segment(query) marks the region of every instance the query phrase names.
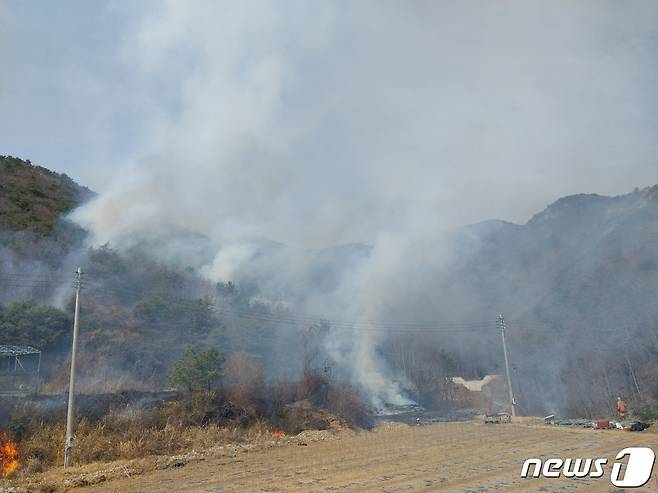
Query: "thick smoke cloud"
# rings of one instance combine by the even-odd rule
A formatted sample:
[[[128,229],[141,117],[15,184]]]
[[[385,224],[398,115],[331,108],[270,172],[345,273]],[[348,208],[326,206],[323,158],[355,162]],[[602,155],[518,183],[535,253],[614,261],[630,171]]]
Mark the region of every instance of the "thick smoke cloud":
[[[440,236],[456,226],[493,217],[522,222],[557,197],[578,192],[621,193],[656,181],[658,82],[654,61],[658,46],[658,9],[654,2],[422,2],[167,2],[128,7],[110,2],[101,13],[89,13],[94,25],[106,17],[118,35],[106,38],[104,27],[93,46],[107,63],[101,71],[82,48],[75,73],[48,66],[62,99],[52,103],[38,90],[47,111],[77,100],[76,127],[105,135],[107,141],[89,144],[96,152],[64,154],[64,146],[51,145],[70,174],[84,176],[101,193],[96,200],[74,213],[74,219],[93,233],[95,242],[124,246],[192,231],[209,237],[216,252],[198,266],[214,280],[227,280],[250,268],[262,240],[273,240],[300,248],[318,248],[355,241],[373,245],[370,260],[342,278],[333,292],[315,295],[310,289],[303,308],[374,320],[398,302],[425,296],[433,288],[433,277],[450,258]],[[334,341],[335,356],[358,362],[360,383],[378,388],[381,400],[395,400],[397,389],[387,389],[375,353],[379,335],[360,335],[347,356],[340,341]],[[0,136],[9,125],[23,129],[36,111],[21,93],[16,99],[4,93],[0,98],[15,116],[0,124]],[[273,254],[258,263],[279,282],[284,270],[305,268]],[[98,149],[112,149],[112,169],[94,167]],[[30,158],[31,143],[19,138],[11,149]],[[15,23],[27,14],[23,8],[3,6]],[[55,132],[74,149],[75,137],[56,127]],[[55,27],[38,26],[44,31],[68,28],[66,19],[56,18]],[[17,87],[5,70],[3,86]],[[35,56],[33,47],[25,46],[25,60]],[[108,150],[98,162],[108,165]]]
[[[413,222],[443,228],[494,217],[521,222],[556,198],[573,192],[621,193],[653,182],[657,107],[655,59],[658,10],[652,1],[623,5],[613,2],[415,2],[409,6],[393,2],[321,2],[246,2],[162,2],[132,6],[110,1],[103,8],[31,6],[20,3],[3,5],[2,55],[15,69],[3,71],[1,100],[5,113],[0,134],[3,149],[61,168],[104,194],[90,217],[101,242],[168,222],[222,237],[260,236],[288,243],[321,246],[351,241],[374,242],[380,230],[395,231]]]

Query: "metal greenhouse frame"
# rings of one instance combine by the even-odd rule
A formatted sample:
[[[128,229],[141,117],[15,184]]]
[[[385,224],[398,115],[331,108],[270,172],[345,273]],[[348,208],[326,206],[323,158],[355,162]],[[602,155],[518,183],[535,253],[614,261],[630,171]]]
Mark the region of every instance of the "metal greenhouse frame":
[[[41,364],[41,351],[33,347],[24,345],[12,345],[0,344],[0,392],[28,392],[30,386],[36,388],[36,382],[38,382]]]

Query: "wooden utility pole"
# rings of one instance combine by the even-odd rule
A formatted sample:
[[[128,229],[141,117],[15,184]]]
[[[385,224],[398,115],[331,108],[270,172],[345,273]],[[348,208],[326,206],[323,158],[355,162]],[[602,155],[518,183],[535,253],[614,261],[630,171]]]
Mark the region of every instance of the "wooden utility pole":
[[[76,359],[78,335],[79,323],[80,295],[82,275],[82,271],[79,266],[76,272],[75,283],[76,290],[73,333],[70,372],[70,379],[68,399],[66,438],[64,452],[64,467],[70,467],[72,459],[73,435],[73,424],[75,413],[75,388],[76,366]]]
[[[506,374],[509,397],[511,410],[511,414],[513,417],[516,416],[516,404],[513,392],[511,377],[511,373],[509,363],[508,353],[505,334],[505,322],[502,313],[497,320],[497,324],[501,331],[501,336],[504,355]]]

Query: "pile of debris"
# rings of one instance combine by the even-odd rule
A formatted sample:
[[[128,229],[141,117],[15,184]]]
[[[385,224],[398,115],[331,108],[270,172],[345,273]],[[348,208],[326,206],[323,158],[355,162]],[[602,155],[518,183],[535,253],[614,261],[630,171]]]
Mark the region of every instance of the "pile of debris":
[[[485,415],[484,424],[496,424],[511,423],[512,419],[510,414],[505,412],[498,413],[489,415]]]
[[[548,425],[567,426],[571,426],[596,429],[615,429],[632,431],[636,432],[645,430],[649,428],[651,424],[636,420],[613,421],[606,419],[592,420],[581,418],[576,419],[562,418],[557,418],[554,414],[544,417],[544,423]]]

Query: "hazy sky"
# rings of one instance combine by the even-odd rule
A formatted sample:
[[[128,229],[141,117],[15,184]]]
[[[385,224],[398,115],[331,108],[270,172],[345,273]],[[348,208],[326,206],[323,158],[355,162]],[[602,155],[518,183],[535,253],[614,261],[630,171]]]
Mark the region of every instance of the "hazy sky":
[[[102,239],[115,239],[139,229],[173,223],[219,237],[266,237],[308,246],[352,241],[372,242],[384,232],[442,228],[494,217],[523,222],[557,197],[578,192],[620,193],[658,183],[658,1],[364,1],[93,1],[4,1],[0,5],[0,153],[20,156],[68,174],[101,193],[101,199],[78,217]]]

